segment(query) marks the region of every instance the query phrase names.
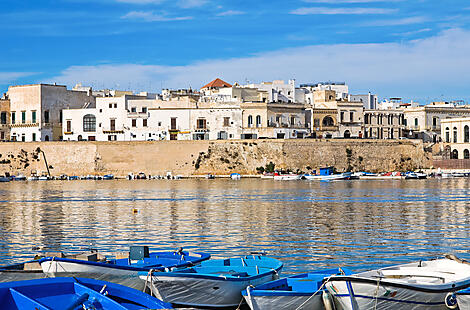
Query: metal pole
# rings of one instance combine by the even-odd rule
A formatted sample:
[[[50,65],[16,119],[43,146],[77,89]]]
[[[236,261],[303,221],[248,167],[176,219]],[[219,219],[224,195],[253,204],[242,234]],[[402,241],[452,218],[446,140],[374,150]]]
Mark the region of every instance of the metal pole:
[[[43,155],[47,170],[49,178],[51,176],[50,173],[49,167],[47,161],[44,151],[42,149],[40,150]]]

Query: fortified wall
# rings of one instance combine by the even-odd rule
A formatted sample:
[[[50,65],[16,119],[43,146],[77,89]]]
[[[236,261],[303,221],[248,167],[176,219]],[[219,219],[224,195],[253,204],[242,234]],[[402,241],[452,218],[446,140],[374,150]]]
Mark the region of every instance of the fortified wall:
[[[323,140],[306,139],[302,140],[250,140],[206,141],[162,141],[140,142],[25,142],[0,143],[0,174],[15,174],[22,173],[28,177],[33,171],[39,174],[47,171],[44,156],[47,162],[51,175],[96,175],[113,174],[117,176],[125,176],[131,172],[135,174],[141,172],[153,175],[164,175],[168,172],[185,176],[211,174],[229,174],[233,172],[244,174],[256,174],[256,168],[272,162],[277,168],[306,171],[311,168],[315,169],[324,166],[335,166],[338,171],[368,171],[372,172],[413,170],[421,168],[428,168],[432,165],[431,154],[424,151],[423,144],[415,141],[381,140]]]

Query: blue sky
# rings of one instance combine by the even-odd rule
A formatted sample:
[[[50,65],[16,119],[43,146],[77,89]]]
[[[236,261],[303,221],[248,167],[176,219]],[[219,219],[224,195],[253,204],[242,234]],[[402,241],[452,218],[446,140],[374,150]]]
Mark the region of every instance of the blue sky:
[[[159,91],[161,87],[179,88],[188,87],[198,88],[215,77],[219,77],[229,82],[239,82],[294,78],[300,83],[330,80],[348,82],[352,93],[375,92],[381,97],[398,96],[421,101],[462,99],[470,100],[470,13],[470,3],[466,0],[445,1],[425,0],[289,0],[228,1],[202,0],[90,0],[35,1],[1,0],[0,23],[3,45],[0,51],[0,91],[6,91],[9,85],[43,82],[57,82],[71,87],[78,82],[98,88],[102,87],[139,90]]]

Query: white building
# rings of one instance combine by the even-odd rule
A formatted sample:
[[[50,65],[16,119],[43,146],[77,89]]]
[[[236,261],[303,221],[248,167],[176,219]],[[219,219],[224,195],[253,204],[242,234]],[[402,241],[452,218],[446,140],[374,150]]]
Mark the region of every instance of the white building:
[[[341,101],[339,100],[348,101],[349,89],[347,84],[343,82],[319,82],[321,83],[307,84],[301,84],[300,87],[306,91],[304,97],[305,95],[305,103],[313,106],[314,100],[314,92],[319,91],[334,91],[336,94],[336,100]]]
[[[55,141],[62,140],[62,119],[63,121],[62,109],[75,108],[93,107],[95,103],[95,99],[90,92],[82,91],[67,90],[66,86],[59,85],[39,84],[32,85],[10,86],[8,92],[8,96],[10,100],[10,108],[11,140],[16,141]]]
[[[360,102],[363,104],[364,108],[369,110],[373,110],[377,109],[378,99],[377,95],[374,95],[369,92],[368,94],[360,95],[349,95],[349,101],[352,102]]]
[[[282,80],[275,80],[271,82],[254,83],[250,84],[243,85],[243,87],[256,89],[267,92],[268,96],[268,102],[273,102],[296,103],[304,103],[305,97],[305,90],[300,88],[295,88],[295,80],[290,79],[287,84]]]

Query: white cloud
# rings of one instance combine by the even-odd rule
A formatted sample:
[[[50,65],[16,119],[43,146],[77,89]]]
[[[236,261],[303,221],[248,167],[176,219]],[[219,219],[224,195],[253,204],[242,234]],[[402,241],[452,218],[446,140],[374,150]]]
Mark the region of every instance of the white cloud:
[[[217,16],[221,16],[219,17],[226,16],[242,15],[246,13],[242,11],[230,10],[229,10],[227,11],[221,12],[217,14],[215,15]]]
[[[154,22],[178,21],[187,20],[194,18],[190,16],[174,17],[170,17],[165,13],[158,14],[151,11],[132,11],[121,17],[123,19],[131,19],[139,21]]]
[[[362,26],[396,26],[407,25],[424,23],[429,21],[429,18],[428,18],[424,16],[415,16],[413,17],[409,17],[398,19],[376,20],[375,20],[368,22],[362,24]]]
[[[351,3],[349,4],[356,3],[368,3],[387,2],[400,2],[405,0],[302,0],[303,2],[310,3],[319,3],[336,4],[340,4]]]
[[[178,6],[182,8],[189,8],[198,7],[202,6],[208,2],[208,0],[179,0],[177,3]]]
[[[164,2],[166,0],[115,0],[118,2],[134,4],[160,4]]]
[[[406,32],[400,33],[395,33],[392,35],[399,36],[411,36],[417,34],[433,31],[432,30],[431,28],[423,28],[425,29],[421,29],[413,31]]]
[[[32,72],[0,72],[0,84],[10,84],[15,81],[23,77],[31,76],[36,74],[38,73]]]
[[[321,80],[341,80],[349,83],[353,91],[377,91],[379,95],[420,96],[438,96],[449,93],[466,95],[470,79],[468,72],[470,65],[470,32],[453,28],[434,37],[401,43],[316,45],[297,48],[292,48],[240,58],[201,61],[183,66],[135,65],[136,64],[87,66],[73,66],[46,82],[57,82],[73,86],[76,82],[91,83],[98,80],[107,87],[130,84],[133,89],[145,90],[150,83],[154,86],[150,91],[161,86],[173,88],[190,87],[197,88],[218,76],[229,82],[250,80],[255,81],[296,78],[298,82],[313,82]]]
[[[289,14],[302,15],[353,15],[374,14],[391,14],[397,12],[397,9],[375,8],[341,8],[319,7],[304,7],[293,10]]]

